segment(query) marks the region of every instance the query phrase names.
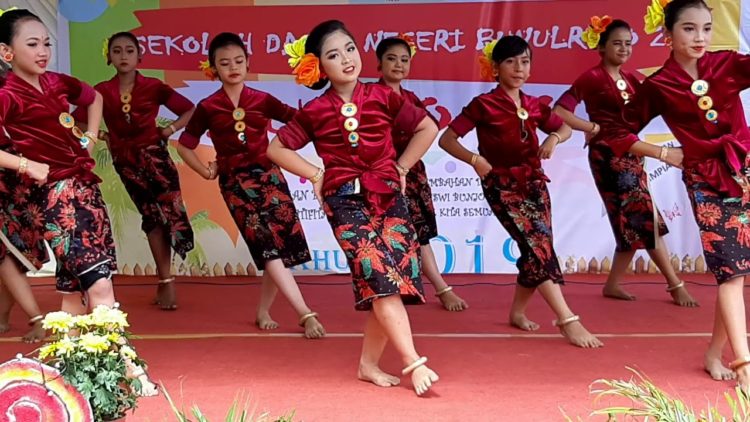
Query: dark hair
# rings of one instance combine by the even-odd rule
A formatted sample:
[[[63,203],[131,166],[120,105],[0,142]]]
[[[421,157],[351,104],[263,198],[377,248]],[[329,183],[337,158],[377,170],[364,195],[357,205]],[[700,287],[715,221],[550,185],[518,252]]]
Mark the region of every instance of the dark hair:
[[[130,32],[125,31],[123,32],[119,32],[114,34],[108,39],[107,64],[111,64],[109,57],[109,53],[112,47],[112,43],[116,40],[120,38],[125,38],[132,42],[135,46],[138,52],[139,57],[140,55],[140,48],[139,43],[135,35]]]
[[[689,8],[703,8],[709,11],[711,10],[705,2],[704,0],[673,0],[664,7],[664,26],[668,31],[672,31],[674,25],[677,21],[682,11]]]
[[[246,58],[248,57],[245,45],[240,37],[236,33],[222,32],[214,37],[209,44],[209,62],[210,66],[215,67],[215,61],[216,51],[221,48],[231,46],[237,46],[241,48]]]
[[[411,53],[411,49],[408,43],[404,39],[396,37],[390,37],[382,40],[378,45],[375,51],[378,61],[381,62],[384,55],[391,47],[398,46],[403,46],[410,55]]]
[[[312,31],[308,35],[305,45],[305,53],[311,53],[320,59],[322,54],[321,50],[324,43],[330,34],[339,31],[343,32],[353,40],[355,39],[345,26],[343,22],[336,20],[330,20],[321,23],[314,27]],[[320,80],[308,88],[315,90],[319,90],[325,87],[329,82],[327,78]]]
[[[500,63],[509,58],[517,56],[527,51],[531,59],[532,52],[530,47],[526,40],[516,35],[505,35],[497,42],[492,52],[492,60],[496,63]]]
[[[0,17],[0,43],[5,43],[6,45],[10,45],[13,38],[16,34],[18,24],[30,20],[34,20],[42,23],[41,19],[36,15],[26,9],[15,9],[4,12]]]
[[[615,19],[608,25],[604,31],[600,34],[600,38],[598,43],[598,47],[605,47],[606,43],[613,32],[618,29],[626,29],[631,32],[631,27],[626,21],[619,19]]]

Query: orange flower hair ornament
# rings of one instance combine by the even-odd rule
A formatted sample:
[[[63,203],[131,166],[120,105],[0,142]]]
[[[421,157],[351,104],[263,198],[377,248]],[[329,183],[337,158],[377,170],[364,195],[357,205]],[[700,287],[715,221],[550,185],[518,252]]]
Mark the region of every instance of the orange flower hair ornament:
[[[582,34],[581,38],[591,50],[597,48],[601,35],[612,22],[613,20],[609,15],[605,15],[601,17],[597,16],[592,16],[590,19],[590,24],[586,30]]]
[[[664,9],[672,0],[652,0],[650,5],[647,8],[646,15],[644,15],[644,32],[647,34],[653,34],[661,30],[664,24]]]
[[[407,43],[409,47],[410,51],[410,56],[413,58],[417,51],[417,47],[412,37],[404,33],[401,33],[396,37],[401,39]]]
[[[480,75],[482,80],[489,81],[497,81],[494,73],[492,57],[492,53],[498,41],[497,38],[489,43],[486,44],[478,58],[478,62],[480,67]]]
[[[203,71],[205,76],[211,80],[213,80],[212,81],[216,79],[216,75],[212,69],[211,68],[209,60],[204,60],[206,61],[199,61],[199,69]]]
[[[295,83],[310,87],[325,77],[320,67],[320,61],[314,54],[310,53],[305,54],[305,45],[307,38],[306,34],[294,42],[283,45],[285,52],[289,58],[288,61],[289,66],[293,68],[292,72],[295,76]]]

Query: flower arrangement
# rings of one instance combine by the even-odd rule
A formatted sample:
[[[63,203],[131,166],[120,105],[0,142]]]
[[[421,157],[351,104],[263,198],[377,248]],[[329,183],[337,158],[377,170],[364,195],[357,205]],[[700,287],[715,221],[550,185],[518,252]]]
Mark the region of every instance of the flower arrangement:
[[[60,370],[64,380],[76,388],[90,403],[97,421],[115,420],[124,416],[126,410],[135,408],[138,394],[142,387],[139,379],[128,377],[128,367],[134,365],[143,366],[144,362],[139,359],[134,349],[128,345],[127,316],[115,305],[114,309],[103,305],[98,306],[89,314],[75,316],[63,311],[53,312],[46,315],[42,323],[44,328],[52,332],[52,341],[39,349],[38,359],[54,366]]]
[[[307,35],[304,35],[294,42],[290,43],[284,45],[285,52],[289,58],[288,61],[289,66],[292,68],[296,83],[310,87],[325,77],[321,69],[319,59],[314,54],[310,53],[305,54],[305,46],[307,39]]]
[[[582,34],[582,39],[591,50],[597,48],[601,35],[606,29],[608,25],[612,23],[613,20],[610,16],[606,15],[601,17],[597,16],[592,16],[590,19],[590,25]]]
[[[650,5],[647,8],[647,12],[644,18],[644,24],[645,22],[644,30],[646,34],[653,34],[659,31],[663,27],[665,14],[664,13],[664,9],[671,0],[652,0]]]
[[[493,69],[492,54],[495,47],[498,41],[499,40],[495,39],[494,40],[486,44],[478,58],[480,69],[480,75],[482,80],[489,81],[496,81],[496,76]]]
[[[251,411],[249,408],[249,399],[245,397],[243,406],[240,406],[240,402],[244,400],[239,396],[234,400],[225,417],[224,422],[293,422],[294,413],[276,418],[272,418],[267,411],[257,416],[255,415],[256,407],[255,405]],[[164,390],[164,395],[178,422],[192,422],[190,415],[195,418],[195,422],[209,422],[208,418],[204,414],[197,405],[193,405],[189,412],[186,412],[182,409],[177,407],[173,400],[166,390]]]

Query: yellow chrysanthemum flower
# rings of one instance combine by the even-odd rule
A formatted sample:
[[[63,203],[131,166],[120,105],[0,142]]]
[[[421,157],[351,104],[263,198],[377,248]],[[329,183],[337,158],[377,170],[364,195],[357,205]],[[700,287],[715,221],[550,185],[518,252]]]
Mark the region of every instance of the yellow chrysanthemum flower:
[[[133,360],[137,359],[137,355],[135,351],[130,347],[126,345],[124,345],[120,347],[120,355],[125,358],[128,359]]]
[[[55,343],[56,347],[56,356],[68,356],[75,351],[76,345],[75,343],[69,336],[65,335],[64,337]]]
[[[61,333],[68,332],[75,324],[75,317],[68,313],[63,311],[55,311],[47,314],[42,322],[43,329],[50,330],[54,333]]]
[[[305,53],[305,46],[307,38],[307,35],[304,35],[292,43],[285,44],[284,47],[285,52],[289,58],[288,63],[291,68],[295,68],[301,60]]]
[[[597,47],[600,40],[600,34],[595,32],[592,27],[588,27],[586,31],[583,32],[581,38],[587,45],[591,50]]]
[[[44,346],[39,349],[38,359],[43,360],[51,356],[54,356],[58,348],[58,343],[54,342]]]
[[[118,309],[112,308],[104,305],[100,305],[95,308],[91,314],[95,326],[101,327],[105,326],[111,329],[121,329],[129,326],[127,319],[127,314],[126,314]]]
[[[661,0],[652,0],[651,4],[647,8],[647,12],[644,18],[645,25],[644,30],[646,34],[652,34],[656,32],[663,26],[664,22],[664,10],[663,5]]]
[[[110,342],[118,344],[121,342],[122,338],[122,337],[119,333],[115,332],[113,332],[109,334],[108,333],[107,338]]]
[[[110,346],[110,344],[106,337],[90,333],[87,333],[80,336],[79,342],[81,346],[85,351],[96,354],[106,351]]]

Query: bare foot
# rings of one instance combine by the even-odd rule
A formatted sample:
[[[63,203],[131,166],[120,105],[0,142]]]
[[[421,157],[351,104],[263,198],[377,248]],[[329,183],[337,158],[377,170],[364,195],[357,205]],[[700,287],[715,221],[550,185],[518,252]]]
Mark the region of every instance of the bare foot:
[[[568,340],[573,345],[583,348],[595,348],[602,347],[603,343],[586,329],[579,321],[574,321],[559,327],[561,332]]]
[[[27,334],[22,337],[22,341],[26,343],[36,343],[41,341],[45,339],[46,335],[46,331],[42,327],[42,321],[37,321],[32,328]]]
[[[452,291],[448,291],[440,295],[439,298],[444,308],[449,311],[455,312],[459,312],[468,309],[468,304],[460,297]]]
[[[629,301],[636,300],[636,297],[622,289],[619,285],[613,285],[605,284],[602,291],[604,297],[606,297],[621,300],[625,300]]]
[[[140,382],[140,388],[135,388],[135,392],[138,397],[150,397],[158,395],[159,391],[158,385],[151,381],[143,367],[137,366],[131,361],[127,360],[126,364],[128,371],[128,377],[135,378]]]
[[[434,383],[439,380],[439,376],[435,372],[425,365],[422,365],[415,369],[414,369],[411,375],[412,384],[417,395],[421,395],[428,391]]]
[[[365,365],[360,363],[358,371],[358,379],[368,382],[371,382],[376,385],[382,387],[388,387],[395,386],[400,384],[400,379],[397,377],[384,372],[377,366]]]
[[[176,294],[174,282],[169,282],[165,283],[159,282],[157,289],[157,296],[154,302],[156,304],[160,307],[161,310],[177,310]]]
[[[258,328],[262,330],[273,330],[278,328],[279,324],[271,318],[270,314],[266,313],[267,314],[257,314],[255,323]]]
[[[704,357],[704,368],[705,372],[709,374],[712,379],[719,381],[731,380],[736,378],[736,374],[731,370],[723,365],[720,357],[716,357],[710,356],[707,353]]]
[[[316,317],[311,317],[305,320],[305,337],[309,339],[316,339],[324,337],[326,333],[323,326]]]
[[[697,301],[691,296],[684,285],[681,287],[676,289],[669,292],[671,295],[675,304],[682,307],[698,307],[699,305]]]
[[[536,331],[541,327],[537,323],[528,319],[522,312],[521,314],[511,314],[509,321],[511,326],[518,328],[525,331]]]

